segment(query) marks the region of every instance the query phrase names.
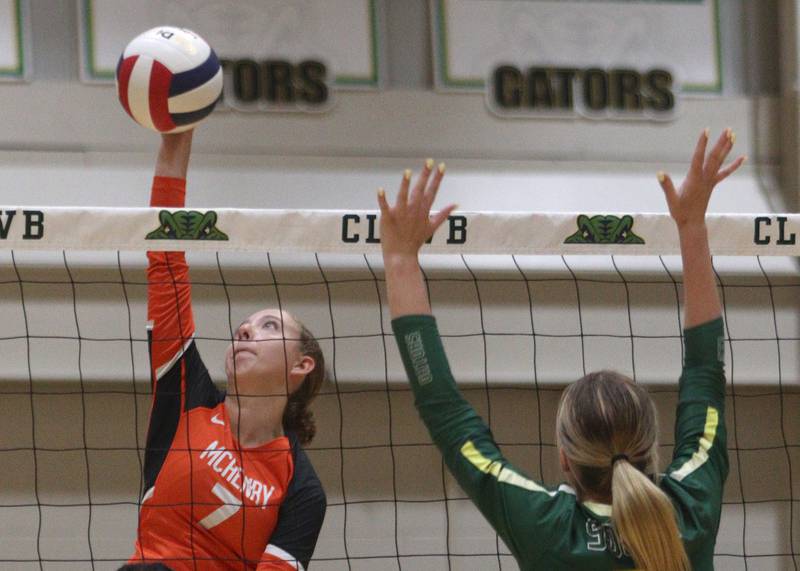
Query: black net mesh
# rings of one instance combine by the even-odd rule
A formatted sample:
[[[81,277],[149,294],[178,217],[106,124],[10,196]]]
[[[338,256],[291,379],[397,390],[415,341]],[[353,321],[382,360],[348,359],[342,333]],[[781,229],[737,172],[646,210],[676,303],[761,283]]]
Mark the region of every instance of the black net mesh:
[[[132,553],[142,486],[142,460],[151,396],[147,358],[145,261],[142,253],[57,253],[4,252],[0,254],[0,348],[5,369],[0,388],[0,567],[4,569],[117,569]],[[222,356],[239,321],[263,307],[287,307],[317,335],[333,374],[314,404],[319,433],[307,449],[328,496],[328,511],[312,564],[313,569],[517,569],[512,557],[445,469],[414,409],[390,327],[380,258],[336,255],[279,256],[191,254],[197,345],[214,379],[223,382]],[[554,441],[555,412],[563,385],[594,369],[614,368],[649,386],[660,413],[662,460],[669,459],[682,353],[680,263],[678,257],[436,256],[422,260],[429,291],[455,376],[470,400],[490,426],[507,456],[531,477],[552,485],[561,481]],[[800,544],[797,500],[800,424],[798,307],[800,275],[791,259],[715,258],[726,322],[730,472],[715,563],[725,569],[796,569]]]

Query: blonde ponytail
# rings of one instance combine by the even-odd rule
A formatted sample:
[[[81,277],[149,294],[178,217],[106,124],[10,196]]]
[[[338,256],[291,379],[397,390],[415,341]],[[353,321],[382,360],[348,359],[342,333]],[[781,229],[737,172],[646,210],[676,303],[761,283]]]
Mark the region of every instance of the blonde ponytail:
[[[580,498],[589,497],[612,503],[611,520],[619,540],[639,568],[644,571],[689,571],[690,565],[680,536],[675,510],[669,498],[645,474],[658,472],[657,421],[654,403],[645,390],[621,374],[611,371],[599,371],[585,376],[568,387],[563,393],[557,415],[556,428],[559,447],[569,462],[571,478]]]
[[[627,461],[623,459],[614,462],[612,480],[612,522],[621,542],[633,559],[639,569],[647,571],[690,571],[690,565],[680,536],[673,504],[664,492],[639,470]]]

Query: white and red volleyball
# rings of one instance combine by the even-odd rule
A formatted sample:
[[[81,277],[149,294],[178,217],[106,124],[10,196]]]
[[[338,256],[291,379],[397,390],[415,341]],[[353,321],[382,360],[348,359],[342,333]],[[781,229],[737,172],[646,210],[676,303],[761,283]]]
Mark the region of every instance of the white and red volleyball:
[[[175,27],[161,26],[144,32],[130,42],[121,55],[116,72],[116,80],[119,99],[126,112],[140,125],[162,133],[176,133],[190,129],[210,114],[221,95],[223,79],[220,63],[213,49],[200,36],[189,30]]]

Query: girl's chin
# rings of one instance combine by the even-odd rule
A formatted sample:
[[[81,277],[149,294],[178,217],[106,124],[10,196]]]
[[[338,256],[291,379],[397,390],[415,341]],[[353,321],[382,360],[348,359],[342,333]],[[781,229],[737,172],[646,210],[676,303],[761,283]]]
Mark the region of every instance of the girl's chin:
[[[240,386],[247,383],[247,375],[249,367],[241,366],[232,367],[231,365],[226,368],[227,381],[229,386],[237,384],[237,380]]]

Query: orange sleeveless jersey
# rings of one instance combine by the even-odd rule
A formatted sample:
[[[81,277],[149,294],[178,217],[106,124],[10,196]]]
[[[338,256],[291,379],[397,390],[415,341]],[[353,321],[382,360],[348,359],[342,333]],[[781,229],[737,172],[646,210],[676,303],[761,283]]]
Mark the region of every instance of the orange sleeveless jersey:
[[[148,252],[148,310],[153,396],[144,467],[145,492],[142,499],[135,552],[129,563],[161,562],[176,570],[233,569],[306,569],[324,518],[325,497],[315,471],[293,435],[280,437],[258,448],[240,449],[229,423],[222,393],[214,385],[193,341],[194,330],[188,269],[183,252]],[[184,180],[155,177],[151,205],[182,207],[186,188]]]

